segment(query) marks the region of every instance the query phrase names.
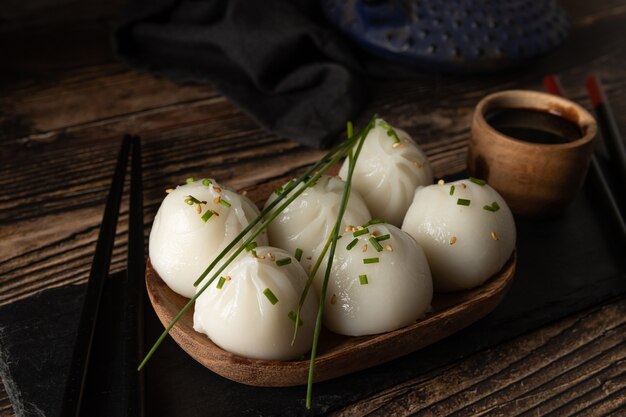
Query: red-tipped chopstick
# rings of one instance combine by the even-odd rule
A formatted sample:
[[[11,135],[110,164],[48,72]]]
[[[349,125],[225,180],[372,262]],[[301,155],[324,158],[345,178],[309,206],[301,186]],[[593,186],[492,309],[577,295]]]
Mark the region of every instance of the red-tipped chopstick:
[[[549,94],[555,95],[561,97],[565,97],[560,81],[556,76],[552,75],[548,75],[543,78],[544,87]]]
[[[125,135],[119,153],[113,178],[107,199],[92,265],[89,276],[76,339],[63,399],[61,416],[76,416],[80,414],[87,371],[87,367],[91,353],[93,339],[105,281],[108,275],[121,199],[123,191],[124,180],[131,142],[131,135]]]
[[[611,108],[599,80],[595,75],[587,77],[586,84],[595,111],[602,136],[609,152],[609,162],[613,164],[618,177],[616,185],[621,188],[621,193],[626,193],[626,147],[619,131]]]
[[[600,193],[603,197],[604,202],[607,208],[613,215],[615,223],[621,234],[622,238],[626,240],[626,222],[625,222],[618,204],[599,163],[595,155],[592,155],[589,172],[593,180],[597,183],[600,188]],[[550,93],[558,96],[565,97],[564,93],[559,80],[555,75],[547,75],[543,80],[545,89]]]

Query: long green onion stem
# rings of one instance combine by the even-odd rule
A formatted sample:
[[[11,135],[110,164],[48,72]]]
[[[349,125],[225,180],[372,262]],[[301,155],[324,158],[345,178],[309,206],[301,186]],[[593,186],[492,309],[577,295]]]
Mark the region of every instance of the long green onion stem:
[[[241,239],[249,232],[273,209],[299,184],[307,180],[312,172],[323,166],[329,166],[323,172],[330,168],[329,161],[340,160],[337,157],[338,152],[343,158],[346,148],[351,148],[355,141],[349,141],[336,146],[330,150],[325,156],[307,170],[294,182],[290,182],[274,201],[260,212],[260,214],[232,241],[224,249],[194,283],[196,287],[210,272],[217,264],[220,260],[224,258]]]
[[[296,316],[299,320],[301,316],[301,310],[303,306],[307,296],[310,288],[322,262],[331,244],[334,233],[334,228],[330,234],[324,246],[313,267],[308,274],[308,278],[303,291],[300,298],[298,308],[296,312]],[[293,346],[297,337],[298,331],[298,327],[294,327],[294,334],[292,338],[291,345]]]
[[[298,308],[296,312],[296,316],[299,320],[301,316],[301,311],[311,286],[319,268],[331,244],[333,235],[335,234],[335,229],[333,228],[327,239],[327,240],[313,267],[308,274],[308,279],[300,298]],[[357,139],[361,137],[365,138],[374,125],[377,116],[376,114],[366,127],[354,137],[352,136],[353,128],[352,123],[348,122],[347,127],[348,137],[348,141],[352,141],[352,139]],[[298,327],[294,326],[294,333],[291,344],[293,346],[297,337],[298,331]],[[348,157],[352,160],[352,147],[351,145]]]
[[[176,323],[195,302],[198,297],[218,278],[223,270],[246,248],[251,244],[254,240],[278,215],[313,183],[317,181],[327,170],[339,162],[359,139],[364,138],[371,128],[373,120],[369,122],[368,127],[355,136],[331,149],[322,159],[308,169],[294,183],[290,182],[283,192],[269,205],[227,246],[200,276],[194,284],[196,287],[212,270],[248,232],[253,232],[240,246],[218,269],[214,274],[181,309],[174,317],[154,344],[139,365],[138,370],[142,369]],[[255,230],[251,231],[268,213],[269,217]],[[286,198],[286,200],[275,212],[270,211]],[[291,193],[302,181],[306,185]],[[359,152],[362,145],[362,139],[359,148]],[[311,175],[316,170],[315,174]]]
[[[358,157],[365,141],[367,134],[375,121],[375,119],[368,124],[366,129],[366,133],[360,137],[356,150],[353,155],[349,155],[349,163],[348,174],[336,222],[332,234],[332,242],[330,246],[324,279],[320,294],[320,302],[317,315],[311,352],[308,378],[307,383],[306,408],[310,410],[311,404],[313,379],[314,375],[315,361],[322,324],[323,313],[328,284],[338,238],[338,234],[350,194],[352,178]]]

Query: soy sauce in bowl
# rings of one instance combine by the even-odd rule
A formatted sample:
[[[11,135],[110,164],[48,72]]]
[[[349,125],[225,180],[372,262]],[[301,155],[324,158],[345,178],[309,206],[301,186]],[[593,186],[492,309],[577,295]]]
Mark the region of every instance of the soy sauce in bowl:
[[[525,108],[497,108],[485,114],[485,119],[494,129],[507,136],[527,142],[547,144],[561,144],[570,142],[583,137],[583,133],[578,125],[567,119],[551,112]]]

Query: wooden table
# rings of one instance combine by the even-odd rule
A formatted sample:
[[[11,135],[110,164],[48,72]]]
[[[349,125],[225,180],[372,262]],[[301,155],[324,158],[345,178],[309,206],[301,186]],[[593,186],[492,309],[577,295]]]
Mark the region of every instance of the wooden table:
[[[0,5],[0,142],[0,305],[12,303],[51,287],[81,283],[87,278],[103,208],[121,137],[126,131],[140,134],[144,141],[144,171],[146,236],[165,189],[189,176],[209,174],[238,189],[294,173],[318,158],[322,153],[266,133],[210,85],[183,86],[132,70],[115,58],[107,41],[112,21],[124,1],[91,0],[87,2],[65,0],[62,9],[49,0],[41,0],[23,5]],[[560,415],[599,415],[613,412],[626,414],[626,298],[622,297],[564,319],[405,382],[337,411],[336,415],[389,414],[457,415],[543,415],[550,412]],[[562,2],[571,17],[571,34],[560,49],[517,72],[477,77],[431,77],[427,83],[417,80],[380,82],[372,87],[372,96],[360,121],[375,112],[408,131],[420,142],[432,162],[437,178],[464,169],[468,131],[473,105],[488,92],[512,88],[541,89],[541,77],[548,72],[560,75],[568,95],[589,108],[583,81],[593,71],[602,78],[622,131],[626,133],[626,2],[612,0],[593,2],[574,0]],[[111,269],[116,272],[125,269],[127,204],[124,200]],[[0,391],[0,416],[14,415],[6,393]]]

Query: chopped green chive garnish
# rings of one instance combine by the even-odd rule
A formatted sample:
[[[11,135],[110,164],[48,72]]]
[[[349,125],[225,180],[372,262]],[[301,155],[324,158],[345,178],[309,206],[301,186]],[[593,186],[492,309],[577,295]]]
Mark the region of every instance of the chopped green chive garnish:
[[[223,199],[220,198],[219,203],[226,207],[231,207],[231,204],[227,201]]]
[[[353,125],[351,121],[348,121],[347,124],[347,135],[348,139],[352,137],[353,135]]]
[[[201,202],[201,201],[190,195],[188,196],[186,196],[184,201],[185,201],[186,204],[191,205],[196,204],[200,204]]]
[[[373,258],[364,258],[363,261],[364,264],[368,264],[377,263],[379,262],[379,258],[377,257]]]
[[[451,196],[454,195],[455,190],[455,186],[453,184],[450,189],[449,195]]]
[[[387,131],[387,135],[393,139],[395,144],[400,142],[400,140],[394,128],[384,121],[380,120],[378,124]]]
[[[368,284],[368,280],[367,275],[363,274],[365,275],[359,275],[359,277],[360,285],[364,285]]]
[[[275,305],[279,301],[272,291],[268,288],[266,288],[263,292],[263,293],[268,299],[272,305]]]
[[[285,258],[283,258],[276,261],[276,264],[279,266],[283,266],[287,265],[291,263],[291,258],[287,257]]]
[[[466,199],[459,198],[457,201],[457,203],[458,205],[469,206],[471,202],[470,200]]]
[[[385,221],[381,219],[373,218],[375,219],[372,219],[362,226],[365,227],[376,224],[380,224],[385,223]]]
[[[369,240],[373,247],[379,252],[380,252],[384,249],[383,248],[375,237],[370,237]]]
[[[212,210],[208,210],[202,215],[201,220],[205,222],[206,222],[213,216],[214,212]]]
[[[253,257],[257,258],[258,256],[256,250],[251,250],[251,253]]]
[[[255,242],[251,242],[251,243],[247,245],[245,249],[247,253],[248,252],[249,252],[257,247],[257,243]]]
[[[473,177],[469,177],[469,181],[470,181],[476,184],[483,186],[487,183],[485,182],[487,181]]]
[[[206,186],[208,186],[212,184],[212,181],[211,180],[207,178],[208,179],[203,179],[202,184]]]
[[[189,184],[195,182],[195,181],[194,177],[190,177],[185,180],[187,184],[188,183]]]
[[[274,192],[276,195],[280,195],[283,191],[283,187],[281,186],[277,187],[274,191]]]
[[[299,261],[301,261],[302,253],[303,255],[303,250],[300,248],[296,248],[295,254],[295,258]]]
[[[369,229],[367,228],[363,228],[363,229],[355,231],[353,234],[354,237],[356,237],[369,233]]]
[[[358,239],[356,238],[354,238],[346,247],[347,250],[351,250],[358,242]]]
[[[400,142],[400,140],[397,134],[393,128],[392,128],[387,131],[387,135],[393,139],[395,144]]]
[[[295,312],[294,311],[290,311],[288,314],[288,318],[295,323],[296,321],[297,316]],[[303,321],[300,319],[298,319],[298,326],[302,326],[303,325]]]
[[[387,235],[381,235],[383,236],[376,237],[376,239],[378,242],[388,240],[390,238],[390,234],[385,234]]]
[[[223,277],[220,277],[220,278],[217,284],[216,288],[218,289],[222,289],[223,286],[226,281],[227,280]]]
[[[494,201],[491,205],[487,205],[483,206],[483,209],[488,211],[495,212],[499,210],[500,208],[500,207],[497,202]]]

